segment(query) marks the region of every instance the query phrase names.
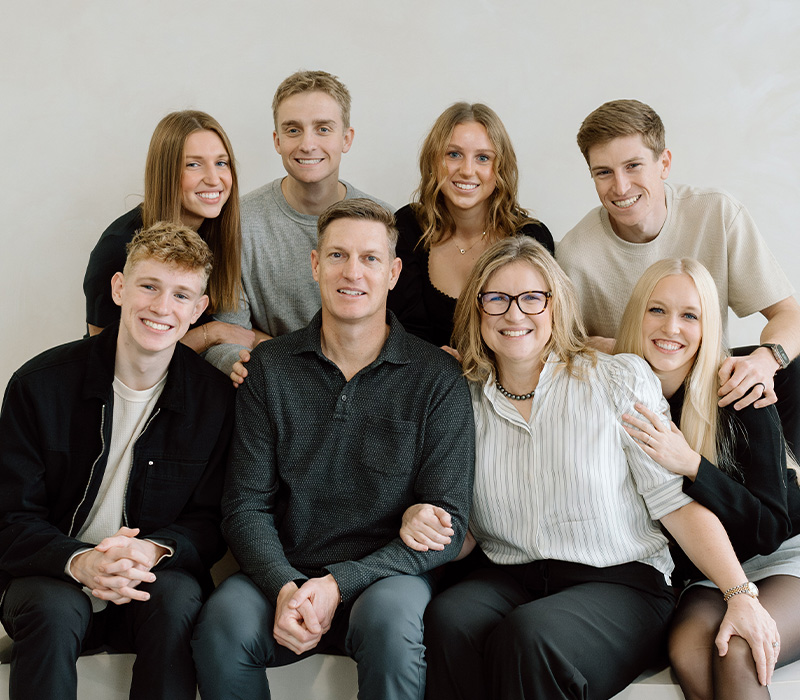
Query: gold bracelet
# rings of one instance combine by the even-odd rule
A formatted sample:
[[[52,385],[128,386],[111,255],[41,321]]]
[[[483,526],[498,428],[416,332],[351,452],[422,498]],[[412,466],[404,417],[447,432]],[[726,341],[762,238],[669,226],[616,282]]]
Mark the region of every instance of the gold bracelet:
[[[727,603],[731,598],[737,595],[744,594],[757,599],[759,594],[758,589],[754,583],[747,581],[746,582],[737,586],[730,588],[723,592],[723,601]]]
[[[207,324],[203,324],[202,328],[203,330],[205,346],[203,352],[207,351],[209,348],[209,343],[207,333],[207,327],[206,329]]]

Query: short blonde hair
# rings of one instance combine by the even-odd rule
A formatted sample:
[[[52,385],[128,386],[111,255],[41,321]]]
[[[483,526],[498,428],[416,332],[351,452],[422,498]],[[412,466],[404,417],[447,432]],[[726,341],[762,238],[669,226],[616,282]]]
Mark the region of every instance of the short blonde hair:
[[[606,102],[585,118],[577,135],[577,143],[588,165],[589,163],[589,151],[592,146],[606,143],[618,137],[640,134],[645,145],[654,153],[654,158],[658,158],[665,149],[665,128],[658,114],[648,105],[636,100],[627,99]]]
[[[321,214],[317,221],[317,242],[316,249],[320,250],[324,242],[327,229],[332,222],[341,219],[351,219],[369,221],[380,223],[386,227],[388,247],[390,256],[393,260],[396,254],[396,246],[399,235],[394,216],[391,212],[381,205],[367,198],[353,198],[342,200],[333,204]]]
[[[323,71],[298,71],[283,80],[276,90],[272,103],[273,118],[276,131],[278,127],[278,108],[285,99],[294,95],[309,92],[322,92],[334,99],[340,107],[344,129],[348,129],[350,124],[351,96],[346,86],[335,76]]]
[[[596,353],[586,345],[587,336],[581,319],[574,286],[550,253],[539,243],[527,236],[515,236],[500,240],[488,248],[477,261],[457,302],[454,320],[454,329],[451,342],[461,355],[464,374],[470,380],[484,383],[496,370],[494,354],[482,338],[481,329],[482,312],[478,300],[478,294],[484,291],[490,277],[501,268],[516,262],[527,263],[541,275],[549,289],[541,290],[552,292],[549,304],[552,321],[552,334],[542,353],[544,359],[552,352],[569,372],[580,376],[575,364],[576,357],[582,356],[590,358],[592,365],[596,363]]]
[[[197,233],[185,225],[161,221],[137,232],[126,247],[127,255],[123,275],[127,276],[135,265],[145,260],[153,260],[193,271],[201,271],[203,276],[202,292],[204,292],[212,269],[213,255],[209,247]]]

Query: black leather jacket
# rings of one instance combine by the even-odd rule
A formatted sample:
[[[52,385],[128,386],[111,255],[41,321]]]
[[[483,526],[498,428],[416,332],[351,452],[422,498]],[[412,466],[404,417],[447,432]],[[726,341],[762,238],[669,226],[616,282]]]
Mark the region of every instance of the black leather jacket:
[[[0,591],[4,591],[11,578],[44,575],[75,583],[63,570],[71,554],[87,545],[75,537],[88,516],[99,489],[108,458],[113,412],[113,380],[118,324],[113,324],[98,336],[53,348],[26,363],[12,377],[5,392],[0,420]],[[133,450],[133,461],[125,493],[123,525],[140,528],[140,537],[159,539],[174,548],[174,556],[163,559],[155,569],[179,567],[195,575],[206,589],[211,585],[208,569],[225,552],[220,530],[220,500],[233,417],[234,391],[227,377],[179,343],[171,360],[166,385]]]

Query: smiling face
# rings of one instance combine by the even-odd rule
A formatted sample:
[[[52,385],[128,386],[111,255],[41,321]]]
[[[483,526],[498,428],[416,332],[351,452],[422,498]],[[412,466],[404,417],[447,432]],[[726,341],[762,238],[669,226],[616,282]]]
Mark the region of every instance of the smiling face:
[[[701,302],[695,283],[688,274],[666,276],[658,282],[648,300],[642,322],[642,339],[644,356],[662,383],[667,379],[671,385],[680,385],[691,370],[702,340],[701,312]]]
[[[287,174],[299,182],[309,184],[326,183],[330,181],[338,183],[341,156],[349,150],[354,136],[353,127],[344,127],[341,109],[335,99],[323,92],[313,91],[295,94],[284,99],[277,107],[277,127],[273,135],[276,151],[280,154]]]
[[[535,315],[523,314],[516,302],[511,304],[507,312],[501,316],[492,316],[481,311],[481,335],[485,343],[494,353],[498,369],[501,375],[516,365],[539,365],[544,347],[550,339],[552,331],[551,307],[549,304],[542,313]],[[489,291],[500,292],[510,295],[516,295],[528,291],[551,291],[540,273],[528,263],[519,261],[508,264],[498,270],[488,278],[483,292]]]
[[[657,157],[644,143],[640,134],[614,138],[608,142],[590,147],[588,153],[589,166],[600,201],[609,214],[615,233],[625,240],[633,242],[647,242],[659,234],[667,215],[664,187],[671,165],[671,153],[666,149]]]
[[[312,273],[315,280],[319,283],[323,310],[323,323],[327,325],[332,322],[385,324],[387,294],[396,284],[402,263],[399,258],[393,257],[390,253],[386,226],[380,222],[343,218],[334,220],[327,226],[322,244],[319,250],[312,251]]]
[[[440,176],[444,181],[441,191],[450,210],[471,211],[478,207],[488,212],[488,201],[496,187],[495,165],[496,153],[485,126],[476,122],[466,122],[455,126],[449,142],[445,150],[443,171]]]
[[[176,343],[180,341],[193,323],[197,320],[208,305],[208,298],[203,292],[205,281],[203,269],[193,270],[149,259],[145,259],[133,264],[125,274],[117,272],[112,279],[112,295],[116,304],[121,306],[121,317],[118,343],[139,356],[165,354],[171,356]]]
[[[214,131],[202,130],[191,133],[185,141],[183,170],[181,176],[181,221],[196,231],[206,218],[217,218],[230,194],[232,179],[229,156],[219,136]]]

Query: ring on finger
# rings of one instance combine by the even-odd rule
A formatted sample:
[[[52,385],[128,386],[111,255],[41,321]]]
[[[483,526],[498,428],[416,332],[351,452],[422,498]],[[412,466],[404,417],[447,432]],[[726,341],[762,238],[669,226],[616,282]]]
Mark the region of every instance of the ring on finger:
[[[753,389],[757,386],[761,386],[762,388],[761,397],[765,396],[766,390],[764,383],[759,382],[753,385]]]
[[[774,648],[778,648],[780,644],[780,642],[778,641],[773,641],[772,643],[772,647]]]
[[[649,433],[647,436],[647,440],[646,445],[649,446],[650,446],[652,439],[652,437]]]

